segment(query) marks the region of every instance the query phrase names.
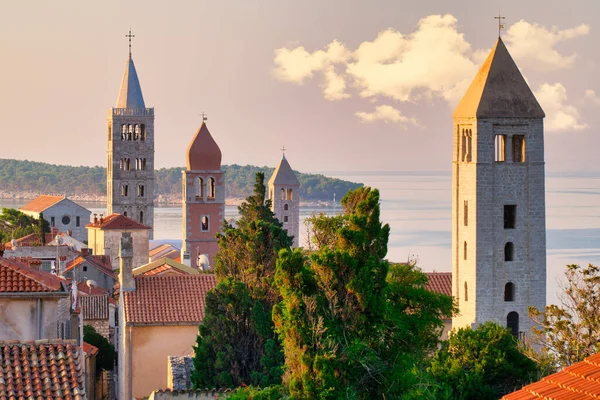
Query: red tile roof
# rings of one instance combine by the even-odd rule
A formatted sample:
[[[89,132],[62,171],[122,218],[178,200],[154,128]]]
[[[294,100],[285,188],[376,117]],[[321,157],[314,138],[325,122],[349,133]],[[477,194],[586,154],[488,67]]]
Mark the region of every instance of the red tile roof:
[[[98,353],[99,349],[96,347],[86,342],[83,342],[82,348],[85,353],[92,356]]]
[[[83,320],[107,320],[109,317],[109,298],[106,294],[104,295],[84,295],[78,298],[79,305],[82,310]]]
[[[135,278],[136,290],[123,292],[123,301],[125,312],[126,324],[172,324],[176,323],[199,324],[204,317],[205,299],[207,292],[215,287],[217,283],[216,276],[212,274],[202,274],[198,275],[139,276]]]
[[[64,196],[41,195],[20,208],[20,210],[36,212],[42,212],[48,208],[61,201],[67,197]]]
[[[452,272],[426,272],[428,279],[427,288],[429,291],[444,294],[452,297]]]
[[[32,246],[42,246],[40,235],[36,233],[32,233],[17,239],[15,239],[16,244],[21,247]],[[55,237],[50,233],[45,233],[46,243],[50,243]],[[12,241],[5,244],[5,248],[9,250],[12,249],[14,250],[13,246]]]
[[[19,293],[52,292],[66,292],[64,285],[64,281],[54,275],[44,271],[35,270],[25,263],[0,257],[0,293]]]
[[[89,228],[110,229],[131,229],[135,230],[146,229],[152,229],[151,227],[138,222],[128,217],[124,216],[120,214],[112,214],[102,218],[85,226]]]
[[[79,349],[75,344],[75,340],[39,340],[34,342],[0,341],[0,399],[85,399],[84,374],[83,366],[79,362]]]
[[[582,361],[565,368],[561,371],[543,378],[539,381],[524,387],[520,390],[506,395],[501,399],[512,400],[562,399],[600,399],[600,354],[595,354]]]

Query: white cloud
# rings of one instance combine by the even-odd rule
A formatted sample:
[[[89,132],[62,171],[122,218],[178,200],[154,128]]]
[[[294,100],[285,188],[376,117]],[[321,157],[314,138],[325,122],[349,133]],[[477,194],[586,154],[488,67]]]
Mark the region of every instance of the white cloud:
[[[591,103],[595,105],[600,105],[600,96],[598,96],[594,90],[589,89],[584,91],[584,101]]]
[[[549,132],[580,131],[586,129],[588,125],[580,121],[580,114],[577,108],[571,105],[566,104],[567,100],[567,92],[565,87],[559,83],[551,84],[543,83],[535,93],[536,97],[540,103],[546,114],[545,125],[545,130]]]
[[[386,123],[397,123],[403,126],[410,125],[418,126],[418,122],[413,118],[409,118],[404,115],[397,109],[391,106],[387,105],[381,105],[376,107],[374,112],[369,113],[365,112],[357,112],[356,114],[363,123],[368,123],[378,121],[382,121]]]
[[[567,40],[587,35],[590,30],[588,25],[582,24],[573,28],[560,30],[555,27],[549,29],[540,25],[522,20],[510,26],[504,38],[504,40],[508,43],[511,54],[521,65],[532,69],[543,70],[551,70],[571,67],[575,60],[577,54],[564,55],[559,53],[555,48],[556,45]]]

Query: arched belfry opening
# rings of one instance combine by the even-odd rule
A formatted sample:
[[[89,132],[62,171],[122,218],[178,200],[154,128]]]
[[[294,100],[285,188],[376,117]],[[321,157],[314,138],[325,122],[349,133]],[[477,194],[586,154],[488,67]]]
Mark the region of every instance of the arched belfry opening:
[[[507,318],[507,328],[511,331],[512,335],[517,336],[519,335],[519,315],[517,312],[513,311],[508,313]]]

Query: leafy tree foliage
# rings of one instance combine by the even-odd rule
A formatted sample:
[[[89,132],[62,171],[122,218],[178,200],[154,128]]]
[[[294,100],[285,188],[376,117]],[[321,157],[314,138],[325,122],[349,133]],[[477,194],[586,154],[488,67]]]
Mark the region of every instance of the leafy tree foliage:
[[[554,305],[549,305],[542,311],[533,307],[529,307],[529,314],[537,325],[533,330],[533,341],[541,348],[540,361],[550,360],[550,364],[555,367],[564,367],[583,360],[593,354],[600,352],[600,267],[590,264],[586,268],[578,265],[568,265],[565,272],[566,282],[560,306]]]
[[[300,251],[282,250],[277,265],[275,282],[282,299],[272,311],[277,332],[284,345],[286,368],[284,379],[292,398],[304,399],[373,398],[399,398],[414,380],[415,373],[412,369],[437,343],[437,334],[443,327],[441,315],[451,315],[453,309],[451,297],[425,291],[426,277],[412,265],[389,265],[385,259],[390,226],[380,223],[379,192],[370,188],[359,188],[342,199],[344,215],[330,220],[323,216],[317,217],[313,225],[318,232],[317,250],[307,257]]]
[[[114,367],[115,359],[115,351],[114,347],[106,338],[96,331],[94,327],[90,325],[84,325],[83,332],[84,330],[84,335],[83,340],[88,343],[98,348],[99,352],[96,358],[96,373],[99,374],[101,370],[111,371]]]
[[[57,165],[37,162],[6,159],[0,159],[0,191],[17,192],[54,193],[59,190],[74,195],[83,195],[102,196],[106,194],[106,171],[104,167],[97,166],[93,167]],[[326,177],[322,175],[296,173],[301,184],[300,195],[302,199],[311,201],[320,200],[332,200],[334,192],[339,196],[362,185],[360,184]],[[227,197],[244,198],[252,194],[252,187],[247,182],[252,182],[256,172],[261,172],[267,176],[271,175],[274,169],[265,167],[234,165],[224,165],[223,169],[227,171],[225,188]],[[155,179],[157,188],[156,196],[165,195],[178,195],[181,191],[181,172],[183,168],[162,168],[155,171]]]
[[[249,384],[263,387],[281,382],[283,356],[279,342],[275,336],[271,313],[272,306],[279,297],[272,284],[278,250],[290,248],[292,241],[270,209],[270,201],[265,200],[264,174],[257,173],[254,193],[239,207],[240,217],[236,227],[225,224],[224,234],[218,236],[220,248],[215,258],[215,272],[220,282],[217,288],[208,294],[204,320],[199,329],[194,361],[196,372],[192,379],[196,387],[229,387]]]
[[[506,328],[492,322],[487,322],[476,329],[462,328],[452,332],[448,340],[442,343],[442,348],[434,355],[428,372],[435,382],[435,386],[432,391],[435,399],[496,399],[519,388],[537,378],[537,364],[522,353],[517,340]]]
[[[0,239],[1,243],[5,243],[14,238],[17,239],[30,234],[35,233],[39,234],[50,231],[49,223],[43,219],[43,215],[40,215],[39,219],[27,215],[16,209],[8,208],[2,208],[2,212],[0,215]],[[40,240],[44,241],[44,235],[42,234],[42,239]],[[40,246],[45,243],[40,242]]]

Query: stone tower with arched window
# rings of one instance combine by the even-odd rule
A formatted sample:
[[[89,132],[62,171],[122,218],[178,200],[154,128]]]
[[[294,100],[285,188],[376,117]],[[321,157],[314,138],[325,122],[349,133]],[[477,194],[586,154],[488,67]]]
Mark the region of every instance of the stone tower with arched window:
[[[124,215],[153,228],[154,212],[154,108],[146,108],[134,63],[130,52],[117,101],[116,107],[109,109],[107,118],[108,124],[107,197],[107,215],[115,213]],[[153,239],[153,230],[150,230],[150,238]]]
[[[474,326],[490,320],[509,327],[514,334],[529,332],[531,325],[527,311],[529,305],[544,309],[546,301],[546,255],[544,147],[543,112],[500,37],[454,112],[454,124],[452,214],[452,265],[453,295],[458,304],[459,312],[453,319],[453,327]]]
[[[183,230],[182,263],[192,267],[206,270],[212,268],[214,264],[214,257],[218,250],[217,233],[221,233],[224,216],[225,196],[225,181],[224,172],[221,168],[221,151],[209,131],[205,122],[203,122],[188,147],[186,159],[186,170],[182,171],[183,207]]]
[[[283,225],[289,236],[293,236],[293,247],[299,247],[299,213],[300,203],[299,192],[300,184],[294,172],[291,168],[284,154],[281,160],[268,182],[269,198],[272,202],[272,210],[277,218]]]

